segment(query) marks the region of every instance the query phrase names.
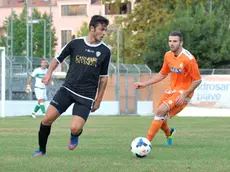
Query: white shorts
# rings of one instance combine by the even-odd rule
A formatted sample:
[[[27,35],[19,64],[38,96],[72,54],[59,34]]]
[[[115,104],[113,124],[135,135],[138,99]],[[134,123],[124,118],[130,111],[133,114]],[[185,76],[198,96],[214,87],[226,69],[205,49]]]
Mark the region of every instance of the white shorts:
[[[42,99],[47,100],[46,91],[46,89],[36,88],[34,88],[35,93],[37,100],[41,100]]]

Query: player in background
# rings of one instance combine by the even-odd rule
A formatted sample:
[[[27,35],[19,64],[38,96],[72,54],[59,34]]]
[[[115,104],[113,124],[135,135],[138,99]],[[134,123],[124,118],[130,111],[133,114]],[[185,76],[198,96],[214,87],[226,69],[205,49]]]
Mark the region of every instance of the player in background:
[[[155,111],[155,116],[153,120],[149,129],[147,137],[149,141],[153,141],[152,140],[160,128],[165,132],[166,140],[166,145],[172,145],[172,137],[175,132],[175,129],[169,128],[168,124],[167,117],[171,118],[178,114],[181,110],[185,108],[192,96],[195,89],[199,86],[201,82],[201,78],[197,63],[195,57],[187,50],[183,48],[183,37],[180,31],[175,31],[170,33],[168,40],[169,48],[170,46],[170,51],[166,52],[164,59],[163,65],[159,73],[151,79],[144,82],[136,82],[135,85],[136,89],[140,89],[156,83],[166,78],[169,73],[171,73],[171,80],[169,88],[166,90]]]
[[[35,106],[31,116],[34,118],[36,118],[36,111],[37,113],[40,108],[41,110],[43,115],[45,115],[45,103],[44,105],[46,98],[47,100],[46,91],[46,86],[42,81],[42,79],[45,75],[47,71],[47,64],[46,60],[42,59],[41,62],[41,66],[38,68],[34,69],[34,70],[28,80],[27,85],[25,90],[28,95],[31,91],[31,87],[32,79],[35,78],[35,84],[34,89],[36,97],[36,98],[38,101],[36,106]]]
[[[64,46],[61,51],[52,61],[49,67],[46,75],[42,80],[44,84],[49,84],[53,72],[60,63],[68,56],[70,56],[70,63],[66,78],[64,83],[54,96],[40,125],[40,129],[38,134],[39,148],[32,156],[41,156],[46,154],[46,146],[52,123],[72,104],[74,104],[72,112],[72,117],[70,129],[70,136],[68,146],[69,150],[74,150],[78,144],[78,139],[83,130],[83,127],[89,115],[90,111],[94,112],[99,108],[102,100],[107,83],[108,77],[108,69],[110,60],[111,52],[107,45],[102,40],[105,35],[109,21],[101,15],[96,15],[91,18],[89,25],[89,34],[85,37],[74,39]]]

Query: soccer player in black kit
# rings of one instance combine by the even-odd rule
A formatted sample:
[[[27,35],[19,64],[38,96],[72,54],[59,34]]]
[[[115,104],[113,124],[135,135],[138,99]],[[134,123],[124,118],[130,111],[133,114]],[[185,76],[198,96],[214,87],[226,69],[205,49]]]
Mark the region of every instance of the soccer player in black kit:
[[[42,78],[43,83],[48,84],[51,82],[52,73],[61,62],[68,56],[70,56],[70,60],[69,69],[64,83],[54,96],[40,125],[40,129],[38,133],[38,137],[39,149],[34,152],[33,156],[41,156],[46,154],[46,146],[52,123],[64,112],[65,112],[70,105],[74,103],[72,114],[72,119],[70,129],[71,131],[68,146],[69,150],[74,150],[78,144],[78,139],[83,130],[83,127],[89,115],[90,111],[93,112],[97,110],[100,106],[107,83],[108,77],[108,68],[110,60],[111,52],[110,50],[102,40],[106,33],[107,27],[109,23],[109,20],[100,15],[96,15],[91,18],[89,25],[89,32],[86,37],[78,38],[71,41],[63,47],[59,54],[53,59],[48,69],[47,74]]]

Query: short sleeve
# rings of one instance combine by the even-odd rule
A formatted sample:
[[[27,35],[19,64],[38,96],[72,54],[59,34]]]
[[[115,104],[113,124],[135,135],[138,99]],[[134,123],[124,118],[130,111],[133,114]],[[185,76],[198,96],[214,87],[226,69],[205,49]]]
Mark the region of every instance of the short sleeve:
[[[164,59],[163,65],[159,73],[163,75],[168,75],[170,71],[167,60],[167,56],[165,54]]]
[[[71,51],[71,47],[72,41],[71,41],[65,45],[55,57],[55,59],[56,59],[58,63],[62,63],[67,56],[69,56]]]
[[[110,49],[108,53],[105,58],[105,59],[102,63],[100,73],[101,76],[107,76],[108,75],[108,71],[111,57],[111,53]]]
[[[191,76],[192,80],[193,81],[197,81],[201,80],[201,76],[199,70],[198,65],[195,59],[194,57],[191,61],[190,59],[187,65],[187,71],[190,76]]]
[[[38,74],[37,69],[36,69],[32,72],[31,76],[34,77]]]

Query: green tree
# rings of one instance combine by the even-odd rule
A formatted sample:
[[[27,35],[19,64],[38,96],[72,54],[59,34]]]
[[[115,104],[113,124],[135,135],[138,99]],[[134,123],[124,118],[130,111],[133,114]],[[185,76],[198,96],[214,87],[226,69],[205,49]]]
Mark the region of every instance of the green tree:
[[[80,26],[79,32],[78,30],[76,35],[78,36],[76,37],[87,36],[89,31],[89,30],[88,26],[89,27],[87,22],[83,22],[81,28]]]
[[[44,47],[43,49],[44,41],[44,24],[43,20],[45,20],[46,26],[45,30],[46,32],[46,57],[49,57],[49,50],[50,46],[49,44],[50,36],[49,32],[50,26],[50,16],[46,13],[42,14],[36,9],[34,9],[33,15],[33,19],[36,20],[36,19],[41,20],[39,23],[35,24],[33,24],[33,52],[34,56],[39,57],[43,57]],[[57,39],[55,36],[56,31],[55,28],[53,28],[51,33],[52,41],[52,46],[51,44],[52,50],[52,58],[54,55],[55,51],[55,47],[57,43]]]
[[[155,31],[162,23],[168,23],[170,16],[174,11],[177,0],[144,0],[136,4],[131,14],[121,20],[117,20],[119,23],[124,33],[125,41],[125,59],[127,63],[145,63],[144,53],[148,51],[148,46],[146,46],[147,38],[152,39]]]
[[[10,22],[4,24],[4,28],[6,32],[8,26],[8,39],[9,37],[8,44],[9,51],[10,53],[12,47],[10,47],[11,43],[12,40],[13,42],[13,55],[16,56],[25,56],[26,54],[26,45],[27,47],[26,40],[26,7],[25,7],[20,15],[15,14],[15,12],[13,12],[13,35],[12,39],[10,36],[11,30],[11,16],[10,16],[6,19]],[[44,47],[43,49],[44,41],[44,24],[43,20],[47,21],[46,22],[46,57],[49,57],[50,46],[49,43],[50,37],[49,33],[50,25],[51,24],[49,18],[50,17],[47,13],[41,14],[35,7],[33,14],[33,20],[37,19],[41,21],[37,24],[33,24],[33,56],[38,57],[43,57]],[[52,40],[51,45],[52,51],[52,56],[54,56],[55,50],[55,46],[57,43],[57,39],[55,36],[55,28],[53,28],[51,34],[52,32]],[[6,46],[6,37],[1,37],[0,39],[2,46]],[[29,30],[29,40],[31,39],[30,34],[31,30]],[[31,53],[29,49],[30,55]]]
[[[116,20],[116,24],[123,30],[125,41],[125,61],[128,63],[150,63],[149,58],[147,62],[145,54],[151,52],[151,47],[146,43],[157,38],[154,38],[160,34],[162,28],[166,27],[169,22],[174,18],[177,13],[185,10],[190,7],[195,8],[198,4],[202,3],[206,5],[209,12],[210,0],[169,0],[171,1],[165,0],[141,0],[136,3],[132,13],[123,18]],[[162,62],[154,62],[157,67]],[[113,2],[110,0],[105,0],[102,2]],[[122,1],[116,1],[117,5]],[[212,0],[213,4],[217,0]],[[162,52],[166,49],[163,49]],[[158,65],[155,63],[159,63]]]
[[[228,53],[230,51],[229,20],[230,15],[227,13],[229,6],[224,6],[224,4],[218,4],[217,2],[213,5],[217,6],[210,13],[210,11],[206,3],[202,3],[195,6],[189,6],[185,9],[178,12],[173,16],[171,18],[170,22],[162,26],[156,30],[154,39],[148,40],[147,45],[150,51],[148,51],[145,55],[148,65],[153,69],[158,71],[161,67],[163,60],[164,53],[168,50],[168,36],[170,32],[174,30],[179,30],[183,32],[184,38],[184,47],[190,51],[197,59],[200,68],[218,68],[230,60]],[[177,9],[182,9],[179,5]]]
[[[112,48],[112,62],[115,62],[116,60],[117,51],[115,50],[117,50],[116,31],[111,31],[113,30],[108,29],[107,33],[103,41],[109,46]],[[87,22],[83,22],[81,27],[80,28],[77,32],[77,34],[76,32],[77,37],[87,36],[89,31],[89,24]],[[110,28],[116,28],[119,27],[113,24],[108,27]],[[122,46],[121,40],[120,43]]]

